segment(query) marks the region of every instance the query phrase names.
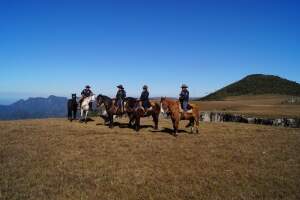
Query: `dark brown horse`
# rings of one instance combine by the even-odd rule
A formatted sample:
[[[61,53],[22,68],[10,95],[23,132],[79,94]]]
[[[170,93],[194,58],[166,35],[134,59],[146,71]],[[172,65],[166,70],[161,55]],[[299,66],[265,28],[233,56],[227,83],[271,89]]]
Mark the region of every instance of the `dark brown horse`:
[[[152,116],[154,124],[154,129],[157,130],[158,128],[158,123],[160,111],[160,107],[159,103],[154,102],[150,102],[150,108],[149,108],[145,110],[141,105],[139,100],[131,98],[133,99],[126,98],[125,103],[125,109],[128,115],[129,119],[129,126],[133,126],[137,132],[140,128],[140,120],[143,116],[144,117]]]
[[[76,120],[77,114],[78,104],[76,98],[76,94],[72,94],[72,99],[68,99],[67,105],[68,115],[68,121],[69,119],[72,123],[73,120]]]
[[[119,110],[115,104],[114,100],[107,96],[103,95],[98,95],[96,99],[97,105],[97,107],[99,107],[103,104],[105,108],[105,115],[100,115],[103,119],[104,117],[105,122],[109,122],[109,127],[112,128],[113,128],[113,121],[114,115],[120,116],[124,114],[125,113],[122,113],[120,109]]]
[[[192,134],[195,127],[196,129],[196,133],[199,133],[199,128],[200,112],[199,107],[195,105],[190,105],[191,110],[187,112],[183,112],[179,101],[171,100],[164,97],[162,97],[161,100],[161,111],[162,113],[166,113],[170,115],[172,120],[174,131],[174,135],[177,136],[178,128],[180,119],[181,120],[189,120],[189,125],[188,123],[187,127],[190,126],[191,130]]]

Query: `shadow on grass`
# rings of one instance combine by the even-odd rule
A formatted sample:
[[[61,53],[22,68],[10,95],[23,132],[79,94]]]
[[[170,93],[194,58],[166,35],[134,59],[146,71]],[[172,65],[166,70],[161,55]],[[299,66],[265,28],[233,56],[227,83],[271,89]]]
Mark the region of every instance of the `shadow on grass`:
[[[159,132],[168,134],[174,136],[174,130],[169,128],[165,128],[161,130],[152,130],[151,132],[155,133]],[[187,131],[183,130],[178,130],[177,134],[178,133],[189,133]]]
[[[94,119],[88,117],[86,120],[86,122],[92,122],[96,120],[92,120]],[[77,120],[81,123],[85,121],[84,118],[83,119],[79,119]]]
[[[129,129],[133,129],[133,130],[135,129],[134,126],[130,126],[129,123],[113,122],[113,126],[116,127],[118,127],[122,129],[128,128]],[[153,128],[154,130],[154,126],[152,125],[140,125],[140,130],[149,128]],[[109,124],[108,122],[106,123],[99,123],[95,124],[98,126],[102,125],[103,126],[107,126],[108,128]]]

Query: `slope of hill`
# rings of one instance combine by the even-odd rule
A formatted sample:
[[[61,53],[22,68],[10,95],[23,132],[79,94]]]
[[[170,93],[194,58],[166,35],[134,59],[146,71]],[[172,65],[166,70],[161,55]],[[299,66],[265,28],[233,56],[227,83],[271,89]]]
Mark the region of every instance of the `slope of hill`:
[[[66,106],[67,100],[67,98],[63,97],[59,97],[51,95],[47,98],[40,98],[42,97],[34,98],[30,98],[26,100],[20,100],[15,103],[12,104],[7,106],[0,106],[0,120],[23,119],[37,118],[58,117],[62,117],[66,116],[67,110]]]
[[[241,80],[227,86],[200,99],[203,100],[222,100],[227,97],[233,96],[248,95],[274,94],[300,96],[300,84],[277,76],[269,75],[257,74],[253,74],[255,75],[250,75],[246,77]]]

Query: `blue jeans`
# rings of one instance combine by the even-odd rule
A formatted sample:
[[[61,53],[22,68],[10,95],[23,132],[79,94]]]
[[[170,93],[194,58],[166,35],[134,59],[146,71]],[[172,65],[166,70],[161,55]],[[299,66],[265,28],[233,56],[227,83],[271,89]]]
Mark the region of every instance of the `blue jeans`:
[[[183,101],[182,104],[182,109],[185,111],[189,110],[188,109],[188,101]]]
[[[142,106],[146,109],[150,107],[150,105],[149,101],[145,100],[147,101],[143,101],[142,104]]]

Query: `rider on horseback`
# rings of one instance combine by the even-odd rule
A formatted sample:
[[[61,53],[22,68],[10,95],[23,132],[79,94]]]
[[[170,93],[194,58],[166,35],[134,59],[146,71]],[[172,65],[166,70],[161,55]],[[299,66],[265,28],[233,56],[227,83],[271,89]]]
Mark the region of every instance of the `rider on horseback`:
[[[149,95],[148,87],[149,86],[145,85],[143,86],[143,90],[141,94],[140,99],[142,103],[142,106],[146,112],[147,110],[150,106]]]
[[[126,97],[126,91],[125,91],[123,86],[122,85],[118,85],[118,87],[117,85],[118,91],[116,95],[116,105],[119,111],[120,109],[123,114],[124,110],[124,101]]]
[[[184,84],[180,87],[182,88],[181,92],[179,96],[179,100],[181,104],[181,106],[185,113],[188,109],[189,93],[188,89],[187,91],[188,86],[185,84]]]
[[[93,93],[90,88],[92,88],[88,85],[86,85],[85,89],[82,90],[81,95],[82,95],[79,101],[81,107],[82,101],[83,103],[84,98],[89,97],[93,95]],[[92,102],[90,102],[89,107],[91,111],[92,109]]]

